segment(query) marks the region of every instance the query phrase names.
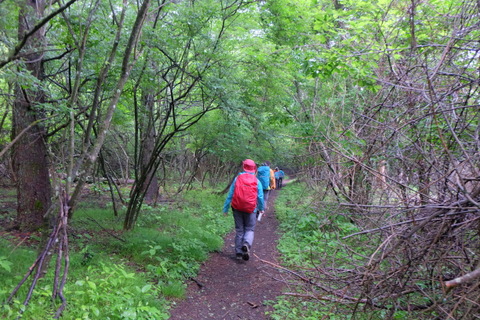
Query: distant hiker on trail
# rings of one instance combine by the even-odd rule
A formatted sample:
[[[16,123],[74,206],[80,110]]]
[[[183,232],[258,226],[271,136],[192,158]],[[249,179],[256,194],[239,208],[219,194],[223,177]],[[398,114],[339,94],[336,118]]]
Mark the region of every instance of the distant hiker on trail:
[[[257,172],[257,176],[261,183],[263,187],[264,199],[265,203],[265,207],[266,209],[268,205],[268,201],[270,190],[274,190],[276,188],[274,171],[270,168],[270,162],[266,161],[258,168]]]
[[[257,209],[262,215],[264,211],[264,202],[263,189],[262,185],[255,175],[256,165],[253,160],[247,159],[242,162],[243,167],[243,171],[239,173],[232,183],[223,208],[223,213],[227,216],[230,205],[232,207],[235,224],[236,235],[235,238],[235,251],[237,259],[249,260],[250,252],[254,238],[254,232],[256,221],[256,213]]]
[[[285,175],[283,170],[280,170],[277,166],[274,171],[275,178],[276,184],[276,188],[278,189],[282,188],[283,183],[283,179]]]
[[[277,166],[274,170],[275,181],[276,183],[276,188],[279,189],[281,188],[280,181],[280,174],[279,169]]]

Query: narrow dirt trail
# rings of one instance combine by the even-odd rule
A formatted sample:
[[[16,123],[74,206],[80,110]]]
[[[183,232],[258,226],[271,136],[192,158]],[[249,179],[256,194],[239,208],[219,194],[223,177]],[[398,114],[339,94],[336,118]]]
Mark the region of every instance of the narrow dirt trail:
[[[264,315],[266,311],[272,310],[271,306],[264,305],[264,301],[273,300],[282,293],[283,284],[279,280],[283,277],[278,270],[259,260],[265,260],[276,264],[279,255],[276,248],[278,239],[277,229],[278,225],[275,215],[274,205],[276,197],[282,192],[278,190],[271,193],[267,209],[261,221],[256,223],[255,237],[252,249],[252,254],[249,261],[236,260],[234,256],[234,249],[233,245],[235,232],[231,232],[225,239],[225,244],[221,252],[213,253],[201,268],[198,277],[188,285],[186,300],[178,301],[171,311],[171,320],[200,320],[204,319],[225,320],[257,320],[270,319]]]

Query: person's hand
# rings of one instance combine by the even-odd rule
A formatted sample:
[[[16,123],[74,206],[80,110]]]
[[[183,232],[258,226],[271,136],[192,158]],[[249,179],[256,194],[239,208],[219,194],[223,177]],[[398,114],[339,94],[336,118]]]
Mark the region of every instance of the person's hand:
[[[222,213],[226,216],[228,215],[228,212],[226,212]]]

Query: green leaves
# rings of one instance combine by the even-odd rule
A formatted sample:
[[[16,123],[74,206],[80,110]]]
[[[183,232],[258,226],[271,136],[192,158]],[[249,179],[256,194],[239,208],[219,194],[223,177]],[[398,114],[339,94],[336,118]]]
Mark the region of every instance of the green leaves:
[[[102,318],[115,317],[122,319],[166,319],[167,315],[158,308],[152,305],[145,305],[145,301],[153,301],[159,292],[150,284],[146,284],[141,287],[137,285],[138,278],[135,273],[127,271],[124,266],[113,264],[110,266],[102,265],[89,268],[91,275],[75,282],[74,287],[68,286],[65,293],[74,296],[76,301],[84,301],[79,311],[83,318],[95,318],[101,315]],[[70,310],[69,316],[75,317],[75,310]]]
[[[8,258],[4,256],[0,256],[0,267],[8,272],[12,271],[11,270],[12,262],[6,259]]]
[[[303,0],[299,1],[291,0],[275,0],[266,2],[260,7],[265,30],[272,40],[281,46],[290,45],[303,45],[307,43],[312,22],[313,24],[315,10],[310,1]]]

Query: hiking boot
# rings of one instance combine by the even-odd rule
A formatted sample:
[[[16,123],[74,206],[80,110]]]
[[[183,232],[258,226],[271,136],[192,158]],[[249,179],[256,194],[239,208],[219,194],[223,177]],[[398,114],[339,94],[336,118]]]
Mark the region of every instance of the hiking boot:
[[[237,253],[236,255],[236,259],[239,260],[243,259],[243,254],[241,253]]]
[[[249,251],[250,251],[249,247],[247,243],[245,243],[242,247],[243,254],[242,255],[243,260],[245,260],[245,261],[249,260]]]

